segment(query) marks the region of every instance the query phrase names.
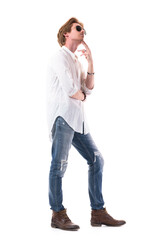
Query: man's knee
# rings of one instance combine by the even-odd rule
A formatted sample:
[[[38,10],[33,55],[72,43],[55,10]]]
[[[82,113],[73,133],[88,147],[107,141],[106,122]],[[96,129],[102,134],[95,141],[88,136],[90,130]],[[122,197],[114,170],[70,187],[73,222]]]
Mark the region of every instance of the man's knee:
[[[93,170],[94,168],[94,171],[103,171],[104,161],[104,160],[100,152],[99,151],[95,151],[93,157],[93,159],[92,163],[89,164],[90,170]]]
[[[60,161],[56,163],[56,162],[51,165],[50,174],[50,176],[54,176],[63,177],[67,168],[68,162],[66,159],[61,159],[61,161]]]
[[[66,171],[68,163],[68,161],[64,159],[63,160],[62,158],[59,172],[59,176],[62,177],[63,177]]]

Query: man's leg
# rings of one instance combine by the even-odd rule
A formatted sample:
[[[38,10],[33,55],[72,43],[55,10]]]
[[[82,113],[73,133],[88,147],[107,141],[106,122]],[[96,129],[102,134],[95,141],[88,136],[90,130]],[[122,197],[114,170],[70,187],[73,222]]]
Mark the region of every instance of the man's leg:
[[[104,203],[103,197],[102,194],[102,174],[104,161],[102,156],[100,152],[98,150],[90,134],[85,135],[75,132],[74,137],[72,141],[72,145],[76,148],[81,155],[86,159],[89,166],[88,177],[89,190],[89,194],[91,206],[92,209],[103,209]]]
[[[63,199],[62,188],[62,179],[66,170],[67,167],[68,153],[71,146],[72,140],[74,135],[74,131],[73,130],[66,122],[63,118],[59,117],[58,117],[55,122],[53,127],[52,134],[52,158],[49,176],[49,202],[52,210],[56,211],[54,212],[60,212],[58,211],[64,210],[64,206],[62,204]]]
[[[120,226],[125,224],[126,222],[123,220],[117,220],[110,216],[106,210],[107,209],[103,208],[104,203],[102,193],[102,175],[103,165],[104,163],[103,158],[101,154],[98,150],[90,134],[85,135],[77,133],[75,133],[74,136],[72,143],[73,145],[84,158],[86,159],[89,166],[89,193],[92,211],[91,214],[91,225],[94,226],[99,226],[103,225],[112,226]]]

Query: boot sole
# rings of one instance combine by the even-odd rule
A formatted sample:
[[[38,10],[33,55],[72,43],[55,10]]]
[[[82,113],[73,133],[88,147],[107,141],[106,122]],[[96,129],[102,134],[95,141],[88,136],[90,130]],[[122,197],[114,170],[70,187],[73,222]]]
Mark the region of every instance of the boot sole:
[[[81,228],[73,228],[65,229],[67,228],[62,228],[56,225],[51,223],[51,227],[53,228],[57,228],[62,230],[71,231],[76,231],[80,229]]]
[[[103,223],[91,223],[91,226],[96,227],[101,227],[103,225],[110,227],[119,227],[125,224],[126,223],[119,225],[111,225]]]
[[[96,227],[101,227],[103,225],[101,224],[95,223],[91,223],[91,226]]]

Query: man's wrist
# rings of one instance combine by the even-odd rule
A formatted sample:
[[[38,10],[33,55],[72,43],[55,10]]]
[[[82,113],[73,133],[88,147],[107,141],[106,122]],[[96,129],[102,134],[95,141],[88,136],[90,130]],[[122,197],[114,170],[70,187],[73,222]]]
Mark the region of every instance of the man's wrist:
[[[84,96],[83,100],[81,101],[85,101],[86,97],[86,93],[84,92],[82,92]]]

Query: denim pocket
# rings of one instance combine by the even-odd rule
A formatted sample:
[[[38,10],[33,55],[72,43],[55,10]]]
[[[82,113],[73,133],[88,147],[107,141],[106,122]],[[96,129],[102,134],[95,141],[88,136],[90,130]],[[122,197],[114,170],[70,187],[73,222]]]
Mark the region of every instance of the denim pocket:
[[[70,126],[64,119],[63,117],[59,116],[57,119],[57,125],[63,128],[64,129],[66,129],[68,131],[74,131]]]
[[[52,135],[51,133],[52,138],[52,140],[56,129],[56,126],[66,125],[67,124],[64,119],[60,116],[59,116],[56,118],[51,131]]]

